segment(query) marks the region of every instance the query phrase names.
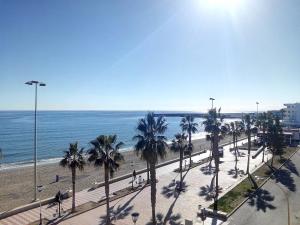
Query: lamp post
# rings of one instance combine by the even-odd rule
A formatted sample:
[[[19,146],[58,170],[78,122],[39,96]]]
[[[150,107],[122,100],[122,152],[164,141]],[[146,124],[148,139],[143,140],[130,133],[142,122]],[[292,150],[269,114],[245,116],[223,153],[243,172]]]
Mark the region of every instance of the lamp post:
[[[138,219],[139,215],[139,213],[137,212],[135,212],[131,214],[132,218],[132,220],[134,224],[135,225]]]
[[[61,208],[62,200],[63,198],[61,197],[63,197],[60,191],[59,190],[55,197],[55,199],[58,204],[58,210],[57,208],[58,213],[58,217],[61,217]]]
[[[212,98],[208,99],[212,101],[212,110],[213,108],[213,102],[215,99],[211,97]]]
[[[201,210],[201,216],[200,216],[203,223],[203,225],[204,225],[204,221],[205,221],[207,216],[206,215],[206,209],[204,208],[202,209]]]
[[[35,118],[34,127],[34,199],[32,200],[36,201],[37,199],[37,163],[37,120],[36,122],[37,116],[37,86],[46,86],[46,84],[38,81],[29,81],[24,84],[29,85],[35,85],[35,107],[34,120]]]
[[[39,225],[42,225],[42,218],[41,203],[41,195],[39,200],[40,206],[40,221]],[[39,193],[43,191],[44,188],[43,185],[39,185],[38,184],[37,189]]]

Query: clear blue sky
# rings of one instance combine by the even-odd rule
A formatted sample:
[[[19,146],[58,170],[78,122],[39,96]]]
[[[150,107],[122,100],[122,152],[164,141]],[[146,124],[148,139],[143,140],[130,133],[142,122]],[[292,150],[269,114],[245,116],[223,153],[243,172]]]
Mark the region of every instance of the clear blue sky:
[[[40,80],[47,83],[47,87],[39,89],[39,109],[54,109],[145,110],[187,110],[204,111],[210,107],[209,96],[216,98],[215,104],[222,107],[223,111],[233,111],[256,110],[256,101],[261,102],[260,109],[281,108],[283,103],[299,101],[300,93],[300,0],[117,0],[34,0],[0,0],[0,109],[33,109],[33,89],[23,83],[29,80]]]

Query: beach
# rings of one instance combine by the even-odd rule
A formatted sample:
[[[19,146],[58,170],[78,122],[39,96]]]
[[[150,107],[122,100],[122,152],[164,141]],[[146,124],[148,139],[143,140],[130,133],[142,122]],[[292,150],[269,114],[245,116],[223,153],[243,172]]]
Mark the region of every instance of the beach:
[[[5,170],[0,171],[0,211],[6,211],[25,204],[32,202],[33,196],[33,169],[32,165],[27,167]],[[38,197],[43,199],[54,196],[59,190],[63,191],[71,189],[71,173],[69,169],[60,167],[58,163],[51,163],[53,164],[42,165],[38,166],[37,184],[42,184],[45,188],[42,193],[38,193]],[[95,181],[99,182],[104,180],[103,174],[104,176],[103,168],[95,168],[93,164],[87,164],[83,171],[78,171],[76,179],[76,191],[78,191],[92,187]],[[114,178],[125,174],[132,173],[133,169],[138,170],[142,169],[146,167],[146,162],[141,160],[134,151],[123,152],[125,160],[121,163],[120,168],[114,175]],[[203,139],[199,139],[197,140],[193,140],[194,148],[194,153],[204,149],[209,149],[211,143]],[[165,159],[160,161],[160,162],[178,158],[179,154],[168,151]],[[228,136],[219,142],[224,143],[231,141],[232,137]],[[55,182],[55,176],[59,174],[60,180],[59,182]]]

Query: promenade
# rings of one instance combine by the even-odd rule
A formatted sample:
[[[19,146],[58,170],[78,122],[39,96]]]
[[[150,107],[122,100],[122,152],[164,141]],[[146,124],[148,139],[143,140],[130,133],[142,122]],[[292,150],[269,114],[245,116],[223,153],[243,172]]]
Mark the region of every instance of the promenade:
[[[191,169],[183,173],[184,177],[185,190],[178,195],[175,193],[175,184],[179,179],[179,173],[174,172],[174,169],[178,168],[179,163],[177,162],[157,169],[157,176],[158,180],[157,187],[157,195],[156,212],[162,219],[163,224],[179,224],[184,223],[185,219],[191,220],[195,224],[200,223],[196,216],[198,209],[198,205],[202,205],[202,207],[208,207],[213,202],[209,195],[213,173],[213,169],[209,170],[207,163]],[[124,197],[111,202],[112,211],[112,215],[116,220],[114,224],[128,225],[132,223],[131,213],[136,212],[140,214],[137,224],[147,224],[150,220],[151,212],[150,187],[147,187],[142,190],[135,192]],[[224,149],[224,156],[221,160],[219,176],[219,182],[222,189],[221,197],[239,182],[245,175],[241,172],[236,179],[234,171],[235,157],[228,149],[233,145],[227,145]],[[105,224],[105,213],[106,205],[104,205],[79,215],[63,221],[59,224],[64,224],[73,225],[77,224],[94,225]],[[9,217],[0,221],[0,225],[11,225],[16,224],[23,225],[39,220],[39,207],[31,210]],[[76,205],[78,206],[88,202],[96,202],[104,198],[104,186],[91,191],[86,190],[76,193]],[[126,187],[131,186],[131,178],[110,184],[110,194]],[[46,205],[42,207],[42,213],[44,218],[53,219],[53,215],[56,212],[57,206],[50,206]],[[241,171],[245,171],[247,162],[246,151],[241,149],[244,156],[239,158],[238,166]],[[253,170],[261,164],[261,155],[255,159],[251,159],[250,169]],[[72,197],[63,201],[63,207],[65,210],[71,208]],[[209,156],[209,152],[193,157],[193,161],[196,162]],[[214,221],[207,219],[204,224],[220,224],[220,221]],[[146,174],[142,174],[142,178],[146,179]],[[241,145],[242,141],[237,144]]]

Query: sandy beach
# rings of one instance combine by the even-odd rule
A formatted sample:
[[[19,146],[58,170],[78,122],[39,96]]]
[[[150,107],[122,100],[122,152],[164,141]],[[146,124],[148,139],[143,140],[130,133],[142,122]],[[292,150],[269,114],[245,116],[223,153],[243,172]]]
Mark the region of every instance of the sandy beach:
[[[33,166],[29,167],[0,171],[0,211],[6,211],[31,202],[33,197],[32,184],[33,186]],[[45,186],[45,190],[38,196],[42,199],[53,196],[57,193],[58,190],[66,190],[71,189],[71,174],[69,170],[61,167],[57,163],[39,166],[38,167],[38,172],[37,183]],[[77,172],[76,191],[79,191],[91,187],[96,180],[98,182],[103,181],[103,168],[96,168],[92,165],[87,164],[83,172]],[[125,160],[121,165],[120,169],[115,173],[114,177],[130,173],[134,170],[132,169],[139,170],[146,167],[145,161],[141,161],[136,155],[134,151],[123,152]],[[209,149],[210,143],[204,139],[193,140],[194,146],[194,152],[196,152],[205,149]],[[170,160],[178,157],[179,155],[169,151],[164,161]],[[232,137],[228,136],[221,141],[221,143],[231,141]],[[54,182],[56,173],[60,176],[60,182]]]

